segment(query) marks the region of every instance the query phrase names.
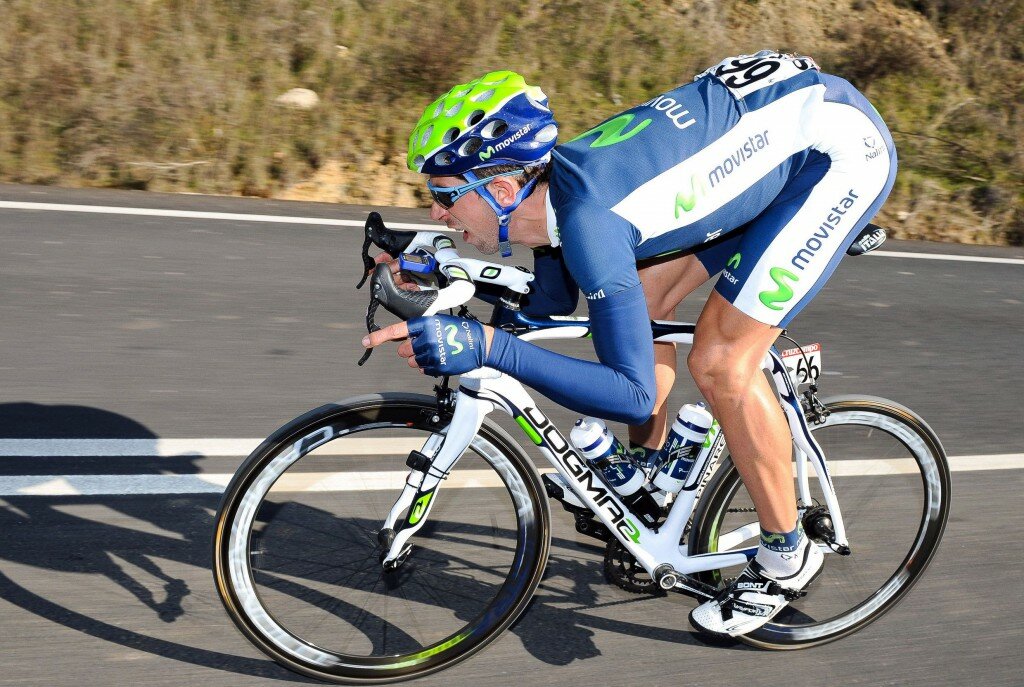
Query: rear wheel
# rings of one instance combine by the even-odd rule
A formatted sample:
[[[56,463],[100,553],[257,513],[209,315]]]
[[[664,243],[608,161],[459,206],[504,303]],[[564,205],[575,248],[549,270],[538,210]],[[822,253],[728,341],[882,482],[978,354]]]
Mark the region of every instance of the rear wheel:
[[[425,524],[411,539],[412,548],[396,570],[384,570],[378,532],[406,482],[406,457],[442,428],[436,424],[434,398],[402,394],[368,397],[317,409],[278,431],[244,462],[229,485],[216,518],[214,570],[217,589],[232,620],[256,646],[287,668],[324,680],[347,683],[387,682],[419,676],[451,666],[487,645],[525,610],[542,576],[549,545],[549,516],[538,473],[520,447],[498,427],[487,420],[451,473],[436,492]],[[411,513],[405,518],[413,523],[420,517]]]
[[[826,556],[824,569],[805,597],[790,604],[767,625],[738,639],[761,648],[782,649],[804,648],[832,641],[857,631],[887,612],[906,594],[928,566],[944,530],[950,503],[950,476],[944,451],[931,429],[908,409],[881,398],[836,398],[825,403],[831,413],[824,424],[811,427],[814,437],[824,451],[847,532],[851,555],[830,554]],[[749,527],[754,536],[741,542],[728,535],[758,521],[751,501],[731,460],[726,460],[706,490],[695,518],[689,545],[691,555],[757,545],[757,527]],[[822,515],[828,515],[816,476],[810,471],[811,495],[817,503],[813,510],[801,506],[805,527],[810,537],[822,542]],[[721,586],[739,574],[740,568],[703,572],[702,581]]]

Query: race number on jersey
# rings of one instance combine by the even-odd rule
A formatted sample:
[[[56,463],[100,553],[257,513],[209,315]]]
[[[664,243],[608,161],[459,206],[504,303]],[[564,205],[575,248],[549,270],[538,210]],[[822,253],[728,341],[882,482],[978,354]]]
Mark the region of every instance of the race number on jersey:
[[[763,50],[753,55],[742,55],[728,58],[696,76],[695,80],[710,75],[717,77],[729,88],[736,98],[743,98],[756,91],[797,75],[809,69],[821,70],[812,58],[767,50]]]

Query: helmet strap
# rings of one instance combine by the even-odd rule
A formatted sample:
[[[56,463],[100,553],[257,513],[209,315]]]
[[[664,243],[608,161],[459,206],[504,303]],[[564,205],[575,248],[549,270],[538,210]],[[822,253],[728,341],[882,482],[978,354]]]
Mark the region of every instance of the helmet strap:
[[[537,179],[535,178],[527,182],[517,193],[512,203],[506,207],[501,206],[496,200],[485,185],[476,188],[477,193],[483,198],[497,215],[499,227],[498,235],[499,245],[502,257],[511,257],[512,251],[508,233],[511,214],[530,194],[534,189]],[[480,178],[471,170],[463,173],[468,182],[476,181]]]

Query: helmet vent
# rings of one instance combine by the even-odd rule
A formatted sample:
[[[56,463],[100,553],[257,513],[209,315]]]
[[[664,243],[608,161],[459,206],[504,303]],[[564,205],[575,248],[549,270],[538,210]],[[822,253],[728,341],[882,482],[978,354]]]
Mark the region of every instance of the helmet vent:
[[[421,170],[425,162],[425,159],[423,155],[416,155],[413,161],[413,165],[418,169],[416,170]]]
[[[443,110],[444,106],[444,98],[438,100],[433,112],[432,118],[436,118],[440,115]]]
[[[495,89],[491,88],[481,92],[471,98],[472,101],[477,102],[482,102],[487,100],[491,98],[495,93]]]
[[[469,115],[467,122],[470,127],[476,126],[483,119],[485,115],[484,111],[481,110],[477,110]]]
[[[459,137],[460,131],[457,127],[453,127],[447,130],[442,138],[442,144],[447,145],[451,143]]]
[[[455,161],[455,156],[451,153],[446,151],[442,151],[434,156],[434,161],[437,165],[442,166],[447,166],[451,164]]]
[[[472,137],[460,148],[459,153],[463,156],[472,156],[478,152],[482,145],[482,139],[478,137]]]
[[[493,139],[503,135],[508,129],[508,124],[502,120],[493,120],[484,127],[481,133],[485,138]]]
[[[461,110],[464,102],[460,100],[447,110],[445,112],[445,116],[450,117],[455,115]]]
[[[554,140],[557,136],[557,125],[553,124],[549,124],[539,131],[534,137],[535,140],[539,142],[544,143]]]
[[[426,145],[433,131],[433,126],[431,125],[424,130],[420,142],[421,147]]]

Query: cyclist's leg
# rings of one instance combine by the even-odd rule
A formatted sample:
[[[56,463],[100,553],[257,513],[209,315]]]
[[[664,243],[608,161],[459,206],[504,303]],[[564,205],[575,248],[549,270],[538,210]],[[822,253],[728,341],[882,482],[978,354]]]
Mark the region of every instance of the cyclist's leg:
[[[677,257],[649,261],[638,266],[638,272],[644,291],[649,314],[652,319],[669,320],[675,319],[676,306],[689,294],[709,279],[709,270],[694,253]],[[664,405],[676,378],[676,348],[674,343],[656,343],[654,347],[655,356],[656,402],[651,419],[642,425],[629,426],[629,438],[632,443],[651,449],[658,449],[664,441],[668,419],[668,409]]]
[[[783,417],[760,370],[760,362],[775,336],[813,297],[830,277],[851,242],[882,204],[891,189],[895,174],[895,153],[887,130],[866,100],[840,79],[832,80],[818,120],[809,123],[811,149],[803,166],[771,206],[747,226],[700,319],[688,363],[698,385],[710,402],[765,530],[781,533],[796,532],[795,500],[790,473],[791,445]],[[783,595],[772,601],[759,600],[761,611],[752,615],[740,613],[727,622],[717,600],[695,609],[700,628],[737,635],[758,627],[787,603]],[[757,560],[789,567],[806,561],[773,559],[762,544]],[[801,564],[794,577],[809,581],[816,571]],[[808,551],[802,538],[799,551]],[[792,586],[801,590],[807,581]]]
[[[728,440],[739,472],[744,478],[765,529],[772,532],[790,532],[796,519],[789,468],[790,442],[786,422],[759,367],[777,335],[814,296],[833,273],[848,246],[881,205],[890,190],[893,176],[865,173],[863,164],[837,164],[824,154],[815,153],[772,205],[748,225],[699,320],[688,364],[700,389],[707,396]]]
[[[743,313],[716,291],[711,294],[697,322],[694,344],[688,357],[688,366],[726,436],[731,454],[756,508],[763,529],[772,532],[790,532],[796,520],[795,494],[789,469],[791,440],[788,426],[775,394],[761,370],[762,361],[781,330],[777,327],[760,322]]]

